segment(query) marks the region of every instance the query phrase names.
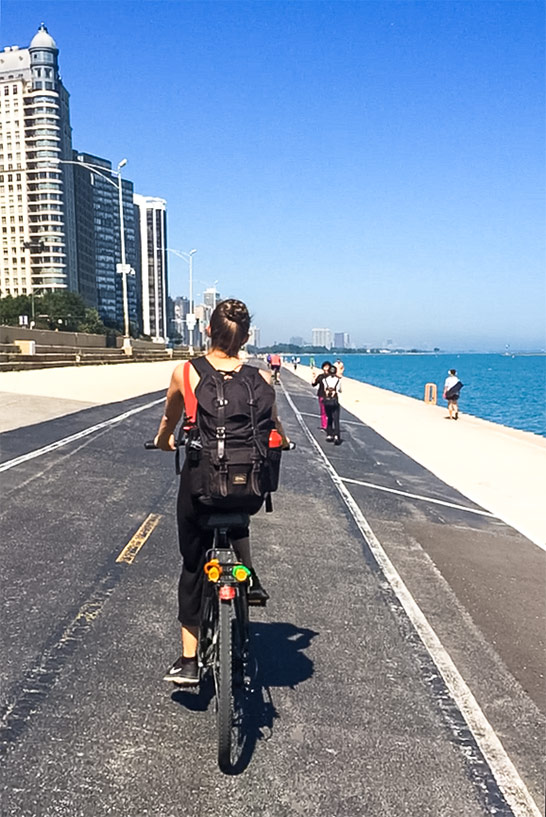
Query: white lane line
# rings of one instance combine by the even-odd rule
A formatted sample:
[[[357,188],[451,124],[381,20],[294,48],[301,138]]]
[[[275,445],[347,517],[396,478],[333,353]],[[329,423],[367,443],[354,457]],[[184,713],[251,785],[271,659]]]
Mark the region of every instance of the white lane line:
[[[99,430],[124,420],[133,415],[158,404],[164,402],[165,398],[163,397],[149,403],[127,411],[121,414],[83,430],[77,433],[61,439],[39,449],[34,450],[18,457],[0,464],[0,472],[6,471],[25,462],[55,450],[63,446],[92,434]]]
[[[321,458],[333,482],[352,515],[379,567],[405,611],[435,665],[442,676],[451,695],[464,718],[515,817],[541,817],[541,813],[500,741],[450,656],[398,573],[349,491],[306,425],[298,409],[283,387],[284,394],[306,436]]]
[[[359,421],[351,421],[344,418],[342,423],[345,425],[353,425],[362,427],[366,427],[366,423]],[[302,410],[301,414],[305,416],[313,417],[319,420],[321,415],[310,412],[303,412]],[[300,396],[302,395],[297,395]]]
[[[370,488],[428,502],[468,512],[494,518],[498,518],[493,513],[482,510],[469,507],[425,496],[415,494],[400,490],[390,488],[383,486],[345,477],[339,477],[344,482],[359,485]]]

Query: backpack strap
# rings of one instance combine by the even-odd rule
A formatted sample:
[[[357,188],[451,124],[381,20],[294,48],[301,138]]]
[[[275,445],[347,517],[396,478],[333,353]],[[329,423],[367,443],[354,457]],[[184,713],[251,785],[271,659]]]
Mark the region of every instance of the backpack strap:
[[[183,370],[184,401],[186,420],[192,424],[196,424],[197,404],[197,400],[194,392],[191,386],[190,379],[190,367],[193,363],[191,361],[187,360],[184,365]]]
[[[261,457],[265,458],[267,456],[267,452],[257,435],[256,408],[256,402],[251,384],[245,376],[240,375],[239,379],[246,387],[248,394],[248,401],[252,430],[253,439],[255,446]]]

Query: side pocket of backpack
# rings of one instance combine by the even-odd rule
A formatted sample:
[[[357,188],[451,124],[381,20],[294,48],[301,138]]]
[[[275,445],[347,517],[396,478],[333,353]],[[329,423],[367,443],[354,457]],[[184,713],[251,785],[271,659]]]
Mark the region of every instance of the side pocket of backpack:
[[[263,484],[262,493],[270,493],[275,492],[278,488],[279,482],[282,451],[282,447],[273,447],[267,449],[267,457],[264,464],[263,471]]]

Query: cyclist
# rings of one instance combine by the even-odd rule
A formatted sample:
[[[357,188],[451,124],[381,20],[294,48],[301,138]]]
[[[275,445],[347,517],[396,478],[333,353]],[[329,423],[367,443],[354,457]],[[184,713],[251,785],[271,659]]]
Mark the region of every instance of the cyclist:
[[[179,609],[178,617],[182,628],[182,654],[167,671],[164,679],[179,685],[196,685],[199,681],[197,658],[197,643],[201,609],[203,570],[206,554],[212,543],[212,533],[199,528],[198,519],[200,513],[211,513],[211,508],[201,509],[190,493],[188,463],[184,463],[181,474],[177,505],[177,514],[179,545],[183,561],[178,593]],[[250,315],[244,303],[233,298],[219,303],[212,314],[207,332],[212,345],[205,357],[211,366],[229,379],[244,365],[238,355],[241,348],[248,340],[250,325]],[[185,402],[192,400],[201,377],[189,360],[175,367],[167,394],[165,409],[155,440],[156,446],[165,451],[175,450],[174,431],[182,415]],[[248,527],[230,531],[238,557],[251,569],[252,583],[249,593],[249,601],[263,604],[270,597],[261,585],[251,562]],[[286,444],[288,443],[276,412],[270,373],[260,369],[248,367],[256,400],[268,401],[272,407],[272,417]],[[189,367],[189,378],[184,376],[185,365]],[[188,380],[191,394],[186,394]]]
[[[269,363],[271,368],[273,380],[275,383],[279,383],[279,375],[282,363],[281,356],[276,353],[271,354]]]

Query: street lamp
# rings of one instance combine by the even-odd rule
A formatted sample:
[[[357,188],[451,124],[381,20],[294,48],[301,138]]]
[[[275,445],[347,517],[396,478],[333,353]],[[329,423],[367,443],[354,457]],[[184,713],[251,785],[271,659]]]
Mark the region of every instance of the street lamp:
[[[193,256],[197,251],[197,249],[193,249],[188,252],[185,252],[169,248],[166,248],[167,251],[172,253],[181,258],[189,264],[189,311],[186,317],[186,325],[188,329],[189,352],[192,356],[194,352],[193,345],[193,333],[197,320],[193,310]]]
[[[120,243],[121,263],[116,265],[116,272],[122,275],[123,310],[124,314],[124,333],[123,348],[127,354],[131,354],[131,343],[129,331],[129,322],[127,276],[131,268],[126,262],[122,185],[121,168],[127,164],[127,158],[122,159],[117,166],[117,170],[110,169],[90,163],[81,161],[65,160],[57,158],[51,161],[55,164],[68,164],[84,167],[92,172],[96,172],[108,182],[117,188],[119,200],[120,238]],[[117,176],[117,183],[112,180],[106,173]]]

